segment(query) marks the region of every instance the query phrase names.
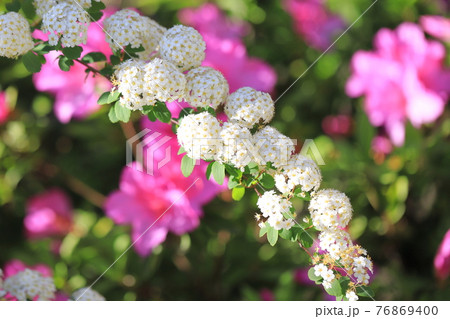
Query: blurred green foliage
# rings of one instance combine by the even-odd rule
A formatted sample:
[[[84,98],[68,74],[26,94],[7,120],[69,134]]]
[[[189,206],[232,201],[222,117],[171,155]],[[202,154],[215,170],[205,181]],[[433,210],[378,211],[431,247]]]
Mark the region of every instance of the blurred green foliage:
[[[373,35],[382,27],[393,28],[405,20],[416,22],[420,15],[440,13],[434,0],[408,0],[386,1],[381,0],[337,42],[336,46],[300,79],[278,102],[274,125],[287,135],[300,140],[313,138],[327,164],[322,167],[325,187],[337,188],[347,193],[353,204],[355,215],[349,231],[369,252],[375,262],[376,274],[373,286],[378,300],[448,300],[450,296],[448,285],[436,282],[433,272],[433,259],[439,243],[450,224],[448,188],[450,190],[450,118],[447,110],[438,122],[418,130],[408,126],[405,145],[385,158],[374,157],[370,149],[370,141],[377,131],[369,125],[359,100],[352,100],[344,94],[344,84],[349,75],[349,60],[356,50],[371,48]],[[74,121],[67,125],[59,123],[52,113],[52,97],[35,91],[29,74],[21,64],[0,57],[0,90],[8,89],[12,96],[18,96],[14,111],[7,122],[0,126],[0,264],[16,257],[29,264],[44,263],[53,267],[57,287],[68,292],[91,283],[130,245],[129,228],[112,224],[94,198],[87,200],[85,192],[106,195],[116,188],[125,156],[125,140],[119,125],[109,123],[106,111],[102,111],[81,122]],[[319,300],[324,298],[320,287],[302,286],[293,281],[295,269],[307,266],[308,258],[295,244],[282,240],[274,248],[257,235],[259,231],[254,219],[256,195],[248,192],[242,201],[232,203],[231,194],[225,193],[205,207],[205,214],[200,227],[193,232],[179,237],[172,235],[147,258],[141,258],[131,249],[93,286],[110,300],[258,300],[262,289],[268,288],[273,291],[277,300]],[[280,95],[308,68],[321,53],[307,46],[292,28],[292,20],[279,1],[217,0],[217,4],[233,18],[246,20],[252,24],[252,31],[245,39],[249,55],[261,58],[275,68],[279,79],[274,96]],[[76,212],[76,229],[62,240],[60,257],[52,253],[48,240],[32,242],[25,240],[23,233],[23,221],[26,199],[52,186],[58,186],[70,193]],[[167,27],[177,22],[177,11],[182,8],[198,6],[205,1],[183,0],[121,0],[121,6],[135,6]],[[321,120],[329,114],[348,114],[354,118],[354,132],[348,139],[333,139],[323,134]],[[329,6],[350,24],[371,4],[372,0],[328,1]],[[301,218],[308,209],[296,201],[295,206]]]

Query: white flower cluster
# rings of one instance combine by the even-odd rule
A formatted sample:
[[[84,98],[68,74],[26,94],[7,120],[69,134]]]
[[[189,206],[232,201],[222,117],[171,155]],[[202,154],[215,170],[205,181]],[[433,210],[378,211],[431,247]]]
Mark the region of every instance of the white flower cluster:
[[[274,115],[274,103],[269,94],[264,92],[261,92],[249,87],[243,87],[228,96],[225,105],[225,113],[231,121],[235,121],[246,127],[250,128],[259,123],[266,124],[270,122]]]
[[[296,186],[300,186],[302,192],[316,191],[320,186],[322,178],[320,171],[316,163],[311,159],[300,154],[296,154],[291,157],[286,165],[283,167],[282,172],[275,174],[274,179],[278,190],[283,193],[288,193],[294,190]]]
[[[54,283],[52,278],[42,276],[38,271],[31,270],[26,268],[25,270],[18,273],[5,279],[3,287],[4,291],[8,292],[12,295],[16,297],[19,301],[33,300],[36,298],[39,300],[49,300],[54,298],[54,294],[56,290]]]
[[[350,235],[346,231],[338,229],[334,229],[332,230],[328,230],[324,231],[319,234],[319,243],[321,249],[328,252],[334,260],[339,260],[342,253],[353,244],[350,239]]]
[[[277,194],[273,191],[268,191],[258,198],[257,207],[261,210],[263,216],[267,218],[267,222],[268,222],[270,226],[277,230],[286,229],[290,229],[294,224],[293,219],[284,217],[285,215],[290,213],[290,208],[292,207],[292,203],[287,199]]]
[[[289,138],[282,134],[276,129],[270,126],[266,126],[254,134],[253,139],[256,146],[259,150],[259,157],[255,159],[258,164],[265,165],[270,161],[277,169],[287,164],[288,161],[292,154],[295,150],[295,145],[293,141]]]
[[[131,59],[124,62],[117,66],[114,75],[118,90],[121,94],[120,103],[131,110],[140,109],[145,105],[153,105],[158,100],[168,102],[182,98],[185,89],[186,81],[185,76],[180,72],[170,63],[158,58],[156,58],[148,63],[140,60],[135,60]]]
[[[36,9],[36,12],[38,16],[43,17],[46,12],[47,12],[54,6],[61,3],[67,3],[73,5],[80,6],[85,9],[89,9],[92,5],[92,1],[96,1],[98,2],[102,0],[34,0],[33,3]]]
[[[220,132],[221,128],[218,120],[214,116],[207,112],[203,112],[196,114],[190,114],[181,119],[180,125],[177,131],[177,136],[179,144],[185,149],[189,157],[196,160],[201,159],[205,159],[207,160],[216,158],[218,151],[220,148]]]
[[[210,67],[199,67],[189,71],[186,77],[187,82],[186,89],[185,101],[194,107],[204,107],[208,106],[215,109],[224,102],[228,95],[229,91],[228,83],[222,74],[218,71]]]
[[[322,284],[326,289],[331,288],[332,284],[332,282],[335,278],[335,274],[334,274],[333,270],[329,269],[325,264],[321,263],[314,266],[314,274],[323,278],[323,280]]]
[[[165,32],[160,42],[160,54],[162,58],[172,63],[183,71],[200,66],[205,57],[205,53],[206,45],[201,35],[194,28],[181,25],[176,25]]]
[[[124,9],[119,11],[118,11],[106,19],[103,24],[106,32],[106,40],[109,44],[112,50],[115,51],[122,49],[129,45],[133,48],[138,48],[142,45],[145,50],[136,54],[142,59],[148,59],[152,53],[158,49],[158,45],[166,29],[150,18],[142,16],[137,12],[130,9]]]
[[[22,16],[15,12],[10,12],[0,16],[0,56],[11,58],[15,58],[26,53],[33,48],[34,44],[32,40],[29,22]]]
[[[89,287],[85,287],[77,290],[72,294],[72,299],[76,301],[105,301],[105,299],[101,294],[94,290]]]
[[[64,2],[53,6],[49,10],[43,14],[42,27],[42,31],[49,34],[48,36],[50,45],[57,45],[59,38],[64,47],[71,47],[86,43],[88,27],[90,23],[90,19],[86,11],[85,11],[77,5],[65,3]]]
[[[253,155],[256,151],[252,143],[252,136],[250,131],[247,127],[242,127],[236,123],[230,122],[225,122],[220,133],[220,137],[222,142],[217,159],[221,162],[229,163],[241,169],[250,163]]]
[[[346,227],[352,217],[352,207],[348,198],[345,194],[336,190],[328,189],[321,190],[314,194],[309,205],[309,210],[312,218],[313,224],[317,230],[323,231],[326,230],[342,228]]]

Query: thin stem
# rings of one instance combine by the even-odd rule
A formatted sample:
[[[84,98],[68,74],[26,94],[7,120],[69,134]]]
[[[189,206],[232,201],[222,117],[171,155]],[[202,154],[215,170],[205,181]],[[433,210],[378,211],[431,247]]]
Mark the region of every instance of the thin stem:
[[[312,260],[313,257],[309,251],[303,246],[302,245],[300,242],[298,243],[299,245],[310,257]]]
[[[81,64],[87,68],[87,69],[96,74],[98,74],[104,77],[110,81],[110,78],[108,76],[104,75],[98,70],[95,68],[91,66],[87,63],[79,59],[77,59],[73,60]]]

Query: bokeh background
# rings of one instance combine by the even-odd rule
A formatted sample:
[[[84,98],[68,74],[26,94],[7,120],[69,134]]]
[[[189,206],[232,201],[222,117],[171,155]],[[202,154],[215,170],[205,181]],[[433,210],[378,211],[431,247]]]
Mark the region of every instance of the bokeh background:
[[[354,22],[371,4],[372,0],[320,1],[332,26],[319,30],[324,39],[299,33],[295,22],[307,12],[289,12],[285,1],[221,0],[212,2],[231,22],[240,26],[239,39],[245,46],[248,56],[263,60],[277,75],[270,92],[275,100],[300,76],[299,81],[276,102],[276,116],[272,124],[285,134],[300,141],[313,138],[326,164],[321,167],[324,178],[323,187],[337,188],[349,195],[355,212],[349,230],[355,240],[368,250],[375,264],[375,274],[371,285],[378,300],[450,300],[448,278],[437,276],[434,259],[450,223],[450,119],[448,108],[434,121],[417,129],[407,122],[404,145],[394,147],[387,141],[387,151],[373,148],[372,140],[383,130],[372,126],[364,109],[364,98],[351,98],[346,93],[346,83],[351,74],[350,61],[357,50],[373,50],[373,37],[382,28],[395,29],[406,20],[418,24],[422,15],[448,15],[446,2],[435,0],[379,0],[311,69],[307,69],[345,28]],[[44,264],[52,268],[57,288],[66,292],[88,285],[100,275],[131,243],[129,226],[116,224],[104,214],[103,204],[105,197],[118,188],[121,172],[125,164],[125,137],[120,125],[109,123],[106,108],[62,124],[53,111],[55,95],[37,90],[32,78],[21,62],[0,58],[0,90],[7,99],[7,109],[0,121],[0,266],[17,259],[28,265]],[[131,249],[93,286],[109,300],[325,300],[325,293],[305,278],[309,257],[294,243],[281,241],[273,248],[260,236],[255,218],[257,194],[247,193],[243,200],[234,203],[229,192],[225,191],[203,207],[204,215],[198,228],[180,236],[172,234],[148,256],[141,256]],[[65,192],[70,201],[74,225],[62,235],[31,239],[24,226],[28,200],[56,187]],[[135,7],[167,28],[179,23],[182,9],[201,7],[205,1],[181,0],[106,1],[115,7]],[[300,218],[308,213],[302,202],[295,202]],[[133,117],[135,127],[139,128],[139,117]],[[313,10],[307,18],[314,20]]]

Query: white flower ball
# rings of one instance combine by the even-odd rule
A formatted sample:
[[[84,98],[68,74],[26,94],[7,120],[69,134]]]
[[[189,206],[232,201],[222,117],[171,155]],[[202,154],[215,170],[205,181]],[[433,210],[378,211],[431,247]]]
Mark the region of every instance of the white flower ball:
[[[204,107],[208,106],[216,109],[220,104],[224,103],[229,91],[228,83],[222,74],[222,73],[210,67],[199,67],[189,71],[186,77],[187,81],[185,100],[193,107]]]
[[[293,141],[289,138],[282,134],[274,128],[269,126],[267,126],[257,132],[253,136],[254,144],[258,151],[259,156],[255,159],[257,163],[261,165],[265,165],[270,161],[276,168],[280,168],[287,164],[288,161],[292,154],[295,150],[295,145]]]
[[[350,222],[352,215],[352,207],[348,198],[345,194],[333,189],[327,189],[319,191],[313,195],[310,202],[309,209],[312,218],[313,224],[316,228],[321,231],[340,228],[344,228]]]
[[[258,91],[249,87],[243,87],[228,96],[225,105],[225,113],[231,121],[236,121],[242,125],[250,128],[259,123],[266,124],[270,122],[274,115],[274,102],[268,93]]]
[[[16,274],[5,279],[3,289],[11,294],[21,301],[32,300],[38,295],[38,300],[49,300],[54,298],[54,294],[56,290],[54,283],[52,278],[48,277],[44,277],[40,272],[28,269],[23,270],[25,271],[21,271]]]
[[[320,186],[322,178],[320,171],[316,163],[311,159],[300,154],[292,156],[284,167],[282,172],[275,175],[274,177],[277,189],[283,193],[291,192],[297,186],[301,186],[301,191],[305,192],[316,191]]]
[[[235,123],[225,122],[220,133],[220,137],[222,140],[223,146],[219,152],[218,158],[223,162],[229,163],[238,168],[242,168],[251,163],[252,157],[256,150],[252,143],[252,135],[248,128],[242,127]]]
[[[186,151],[188,156],[194,160],[201,159],[209,160],[210,159],[215,159],[221,146],[220,133],[220,125],[218,120],[208,112],[203,112],[198,114],[190,114],[181,119],[180,125],[177,131],[177,138],[179,143]]]
[[[111,50],[116,51],[122,49],[129,45],[133,48],[137,48],[142,45],[145,51],[137,53],[140,59],[147,59],[154,51],[158,49],[158,45],[166,29],[153,20],[138,13],[130,9],[124,9],[119,11],[118,11],[106,19],[103,24],[106,32],[106,41],[110,44]]]
[[[161,57],[177,66],[182,72],[200,66],[205,57],[205,53],[206,45],[200,33],[193,28],[181,25],[176,25],[165,32],[159,44]]]
[[[141,109],[145,105],[150,105],[144,95],[144,72],[145,62],[137,60],[129,59],[117,66],[114,75],[115,81],[117,85],[117,89],[121,94],[120,102],[123,106],[133,110]]]
[[[44,13],[42,23],[42,31],[45,33],[49,32],[48,38],[51,45],[57,45],[59,38],[64,47],[71,47],[86,43],[88,27],[90,23],[90,19],[86,11],[85,11],[77,5],[73,5],[66,3],[61,3],[54,6],[52,6],[50,10]]]
[[[26,53],[32,49],[34,45],[31,35],[29,22],[22,16],[15,12],[10,12],[0,16],[0,56],[4,56],[10,58],[16,58]]]
[[[146,100],[148,105],[153,105],[158,100],[164,102],[171,102],[180,99],[184,96],[186,81],[185,75],[183,74],[171,63],[158,58],[155,58],[145,66],[144,84],[144,97]]]

